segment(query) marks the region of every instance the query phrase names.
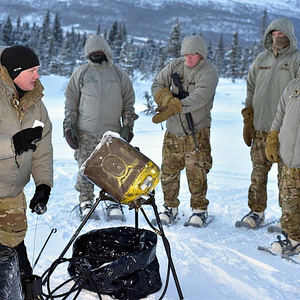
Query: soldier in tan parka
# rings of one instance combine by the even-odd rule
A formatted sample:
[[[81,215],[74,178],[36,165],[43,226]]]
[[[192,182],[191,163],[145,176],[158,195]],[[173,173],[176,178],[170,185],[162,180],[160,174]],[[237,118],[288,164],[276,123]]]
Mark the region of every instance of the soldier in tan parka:
[[[202,35],[190,35],[183,39],[181,50],[182,57],[173,60],[157,74],[152,85],[152,93],[158,106],[156,115],[152,118],[154,123],[159,123],[165,120],[167,130],[164,138],[162,156],[163,157],[161,182],[164,195],[164,211],[159,216],[163,224],[169,225],[177,219],[179,202],[178,198],[180,185],[180,173],[185,167],[190,193],[190,204],[192,211],[191,216],[185,224],[197,227],[203,226],[208,218],[207,209],[210,201],[206,198],[207,190],[207,174],[212,166],[210,138],[211,114],[216,89],[219,77],[215,67],[207,56],[207,47]],[[179,79],[186,94],[180,100],[177,96],[179,89],[170,75],[178,73]],[[192,117],[194,129],[194,133],[188,124],[187,113]]]
[[[281,97],[276,115],[267,138],[265,150],[268,160],[274,163],[282,161],[283,166],[282,169],[280,189],[282,214],[280,221],[282,229],[288,236],[280,242],[277,241],[272,244],[272,250],[281,253],[286,254],[291,251],[300,252],[300,163],[300,122],[299,118],[300,114],[300,78],[297,78],[290,82]]]
[[[272,166],[272,162],[267,159],[265,155],[265,142],[273,120],[275,116],[280,96],[290,81],[297,77],[300,64],[300,52],[297,47],[297,40],[294,34],[294,27],[292,22],[286,18],[280,18],[272,21],[265,31],[264,42],[264,46],[265,50],[259,54],[254,61],[249,71],[247,78],[247,90],[246,107],[241,111],[244,118],[244,129],[243,134],[244,140],[247,146],[251,147],[251,156],[252,164],[251,183],[248,193],[248,205],[250,209],[249,213],[243,217],[242,221],[249,223],[252,228],[258,227],[260,223],[264,221],[264,212],[267,206],[267,186],[268,174]],[[278,182],[280,182],[280,177],[282,165],[279,161],[278,166]]]
[[[24,190],[32,174],[36,187],[36,191],[28,206],[32,212],[41,213],[37,209],[38,205],[46,206],[53,183],[53,151],[51,139],[52,127],[46,108],[41,99],[43,95],[43,87],[38,76],[39,61],[35,53],[28,47],[18,45],[5,48],[1,54],[0,77],[0,144],[1,148],[0,159],[0,243],[13,248],[17,250],[21,277],[31,275],[32,271],[24,242],[27,229],[26,211],[27,207]],[[42,122],[44,126],[33,127],[35,120]]]

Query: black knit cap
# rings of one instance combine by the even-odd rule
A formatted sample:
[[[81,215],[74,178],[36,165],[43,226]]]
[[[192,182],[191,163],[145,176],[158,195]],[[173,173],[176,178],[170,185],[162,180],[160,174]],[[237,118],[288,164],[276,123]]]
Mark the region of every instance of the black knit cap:
[[[15,45],[4,49],[1,55],[1,64],[7,68],[9,74],[13,80],[23,71],[34,67],[39,66],[39,60],[37,56],[34,51],[30,48],[26,46],[19,45]]]

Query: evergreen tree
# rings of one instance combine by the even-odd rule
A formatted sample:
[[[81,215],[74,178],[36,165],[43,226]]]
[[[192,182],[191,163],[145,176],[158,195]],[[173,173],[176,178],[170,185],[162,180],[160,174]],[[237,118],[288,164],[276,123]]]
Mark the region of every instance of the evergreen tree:
[[[39,38],[36,51],[39,58],[40,64],[40,72],[43,74],[47,74],[48,67],[50,63],[51,59],[50,55],[51,51],[51,42],[52,32],[50,26],[50,11],[48,10],[46,14],[40,31]]]
[[[116,36],[114,41],[111,46],[112,48],[113,53],[115,61],[118,62],[119,62],[120,54],[122,47],[123,43],[126,43],[126,39],[127,39],[126,35],[126,31],[125,26],[121,25],[117,27],[118,28]]]
[[[59,54],[63,40],[63,31],[61,27],[60,18],[58,13],[56,13],[53,24],[52,29],[51,45],[52,44],[51,58],[53,58],[53,56],[57,56]]]
[[[266,8],[263,12],[263,14],[261,24],[261,36],[260,51],[263,51],[264,47],[263,42],[264,44],[264,36],[267,26],[267,10]]]
[[[240,78],[246,78],[249,70],[250,60],[250,52],[248,48],[246,47],[242,50],[241,63],[239,73],[240,74]]]
[[[240,58],[238,42],[238,34],[236,31],[233,35],[233,40],[231,44],[231,49],[229,54],[230,58],[230,63],[228,76],[232,79],[232,82],[235,82],[235,79],[239,77],[239,75],[240,75],[238,71],[240,62]]]
[[[100,25],[98,24],[96,32],[96,35],[100,35],[101,34]]]
[[[21,45],[26,45],[30,47],[30,41],[32,36],[32,31],[28,22],[24,22],[22,26],[20,30],[21,30],[21,33],[18,39],[18,43],[23,44]]]
[[[21,42],[22,29],[21,26],[21,21],[20,17],[17,18],[16,29],[14,31],[13,38],[14,36],[14,40],[13,44],[20,44]]]
[[[4,41],[3,40],[3,30],[1,22],[0,25],[0,45],[5,45]]]
[[[172,60],[181,56],[181,28],[180,23],[178,18],[177,17],[173,26],[168,39],[167,58],[170,60]]]
[[[120,52],[120,57],[119,62],[122,68],[126,71],[129,76],[129,77],[133,79],[134,75],[134,71],[136,66],[135,49],[133,42],[133,39],[131,39],[130,42],[124,42],[122,46],[122,48]]]
[[[3,41],[5,46],[10,46],[12,45],[14,41],[13,32],[13,26],[11,20],[12,19],[8,16],[6,23],[3,26],[2,32],[3,36]]]
[[[215,55],[215,59],[214,59],[217,70],[218,70],[219,76],[223,76],[225,73],[225,53],[223,41],[223,36],[221,33],[219,40],[218,45],[216,49]]]
[[[207,48],[207,57],[211,59],[212,60],[213,60],[213,56],[212,43],[211,39],[209,39],[209,42]]]
[[[30,31],[31,31],[30,38],[29,36],[28,42],[28,46],[37,52],[39,42],[40,30],[39,26],[36,25],[36,23],[33,23],[33,25]]]
[[[146,103],[143,104],[146,106],[146,109],[142,112],[146,115],[153,115],[157,112],[155,112],[156,104],[154,101],[153,97],[146,91],[145,90],[144,97],[142,97],[146,99]]]
[[[161,43],[159,43],[158,48],[158,52],[157,63],[155,73],[157,73],[161,71],[166,65],[166,51],[165,46]]]
[[[108,44],[112,47],[113,44],[115,40],[118,33],[118,25],[117,21],[114,21],[112,26],[108,34],[107,40]]]
[[[143,75],[142,79],[147,79],[151,78],[154,73],[155,71],[156,73],[157,55],[159,51],[159,50],[152,38],[148,38],[148,39],[145,45],[143,46],[141,54],[141,60],[142,58],[141,65],[141,72]]]

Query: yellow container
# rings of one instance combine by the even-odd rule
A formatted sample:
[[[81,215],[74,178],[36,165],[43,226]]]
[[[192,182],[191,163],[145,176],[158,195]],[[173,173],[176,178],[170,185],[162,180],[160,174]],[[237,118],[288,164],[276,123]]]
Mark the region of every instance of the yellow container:
[[[160,175],[160,170],[158,166],[134,147],[121,138],[117,134],[109,131],[104,134],[102,139],[94,151],[82,166],[82,173],[92,182],[121,203],[128,204],[144,195],[147,196],[155,187],[158,184]]]

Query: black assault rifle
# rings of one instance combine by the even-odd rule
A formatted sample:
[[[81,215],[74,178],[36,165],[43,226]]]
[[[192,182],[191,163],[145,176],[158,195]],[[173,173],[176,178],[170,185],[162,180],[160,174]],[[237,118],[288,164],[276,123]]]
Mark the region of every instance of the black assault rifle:
[[[179,73],[177,72],[175,73],[170,75],[176,87],[178,87],[179,91],[178,95],[173,93],[173,96],[178,98],[181,100],[189,96],[189,93],[183,89],[179,76]],[[199,151],[199,148],[197,144],[195,133],[196,131],[194,125],[193,119],[191,113],[187,113],[185,114],[188,125],[189,130],[193,133],[192,134],[196,149],[196,151]],[[186,134],[188,134],[187,133],[184,127],[183,128],[184,130]]]

